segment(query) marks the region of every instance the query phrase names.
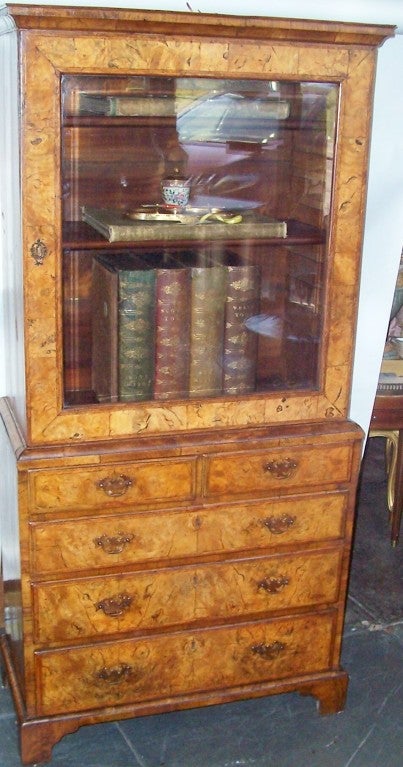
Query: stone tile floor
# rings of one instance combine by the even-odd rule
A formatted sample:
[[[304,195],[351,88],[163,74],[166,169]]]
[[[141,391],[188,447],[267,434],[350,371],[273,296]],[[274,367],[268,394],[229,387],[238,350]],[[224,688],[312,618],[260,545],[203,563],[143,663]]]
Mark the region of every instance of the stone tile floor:
[[[87,727],[65,737],[54,747],[50,767],[388,767],[401,767],[403,760],[403,586],[402,578],[403,540],[397,548],[390,547],[385,494],[386,488],[382,438],[372,438],[368,443],[363,468],[343,648],[343,664],[351,676],[346,708],[341,714],[323,717],[317,713],[314,699],[291,694]],[[0,694],[0,767],[20,767],[13,708],[8,689],[1,689]]]

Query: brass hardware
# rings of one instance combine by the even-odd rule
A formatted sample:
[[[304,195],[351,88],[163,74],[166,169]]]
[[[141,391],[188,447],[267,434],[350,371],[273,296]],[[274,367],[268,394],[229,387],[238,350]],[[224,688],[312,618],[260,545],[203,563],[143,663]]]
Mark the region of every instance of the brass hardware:
[[[263,465],[263,469],[274,476],[279,479],[286,479],[292,477],[295,473],[298,466],[298,462],[290,458],[274,460],[268,462]]]
[[[267,527],[272,534],[279,535],[284,533],[295,524],[296,517],[285,514],[277,517],[274,516],[265,518],[262,522],[263,526]]]
[[[286,645],[280,641],[276,641],[271,644],[260,643],[251,647],[251,651],[255,654],[258,655],[266,660],[273,660],[279,656],[281,652],[285,651]]]
[[[124,614],[130,607],[133,601],[132,597],[126,594],[119,594],[99,601],[96,605],[97,610],[102,610],[104,614],[110,617],[118,617]]]
[[[382,437],[386,439],[386,462],[387,484],[387,501],[389,513],[392,514],[394,508],[396,480],[397,460],[399,437],[399,430],[370,430],[369,437]]]
[[[133,673],[133,667],[127,664],[123,663],[119,665],[112,667],[104,667],[95,674],[96,679],[102,680],[111,685],[115,685],[120,683],[123,681],[128,681],[132,677]]]
[[[31,245],[30,251],[31,257],[35,260],[36,265],[42,265],[45,258],[48,254],[48,250],[45,244],[42,240],[38,239]]]
[[[96,487],[101,489],[110,497],[116,497],[124,495],[133,484],[133,479],[123,474],[120,475],[113,475],[100,480],[96,483]]]
[[[282,591],[289,583],[289,579],[285,576],[269,576],[257,583],[258,589],[262,589],[271,594],[276,594]]]
[[[134,536],[133,534],[127,534],[119,532],[114,536],[109,536],[105,534],[94,539],[95,546],[100,546],[106,554],[118,554],[122,552],[129,543],[133,540]]]

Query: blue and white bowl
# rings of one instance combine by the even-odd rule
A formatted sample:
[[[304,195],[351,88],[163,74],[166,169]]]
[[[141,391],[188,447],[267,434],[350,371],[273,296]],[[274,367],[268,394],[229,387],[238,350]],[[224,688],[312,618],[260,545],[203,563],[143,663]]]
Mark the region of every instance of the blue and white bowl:
[[[161,185],[163,202],[168,206],[183,208],[188,204],[190,192],[190,182],[186,179],[163,179]]]

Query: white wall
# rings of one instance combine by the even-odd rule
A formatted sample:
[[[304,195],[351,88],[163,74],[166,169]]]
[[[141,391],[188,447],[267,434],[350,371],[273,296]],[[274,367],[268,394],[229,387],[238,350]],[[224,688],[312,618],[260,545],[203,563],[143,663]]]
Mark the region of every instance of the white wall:
[[[173,0],[166,2],[139,0],[114,0],[95,2],[88,0],[51,0],[41,5],[69,5],[101,6],[268,16],[306,18],[392,24],[398,27],[398,36],[386,42],[379,51],[371,154],[367,212],[363,256],[363,264],[351,409],[350,416],[367,430],[374,398],[403,238],[403,130],[403,103],[401,77],[403,70],[403,4],[402,0],[342,0],[331,4],[326,0],[258,0]],[[2,325],[0,316],[0,394],[4,393],[6,356],[7,352],[2,343]],[[0,258],[3,252],[0,235]]]

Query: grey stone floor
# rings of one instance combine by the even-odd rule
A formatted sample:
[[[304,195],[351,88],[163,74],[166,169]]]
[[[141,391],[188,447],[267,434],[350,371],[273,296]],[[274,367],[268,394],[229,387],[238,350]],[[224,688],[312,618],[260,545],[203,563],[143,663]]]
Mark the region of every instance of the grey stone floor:
[[[403,587],[402,579],[403,541],[394,549],[390,546],[386,508],[383,439],[375,438],[369,441],[365,458],[358,508],[358,514],[343,647],[343,665],[351,677],[346,708],[340,715],[321,717],[312,698],[291,694],[81,728],[76,733],[66,736],[55,746],[49,767],[245,767],[401,767],[403,760]],[[3,688],[0,692],[0,767],[19,767],[15,720],[9,691]]]

